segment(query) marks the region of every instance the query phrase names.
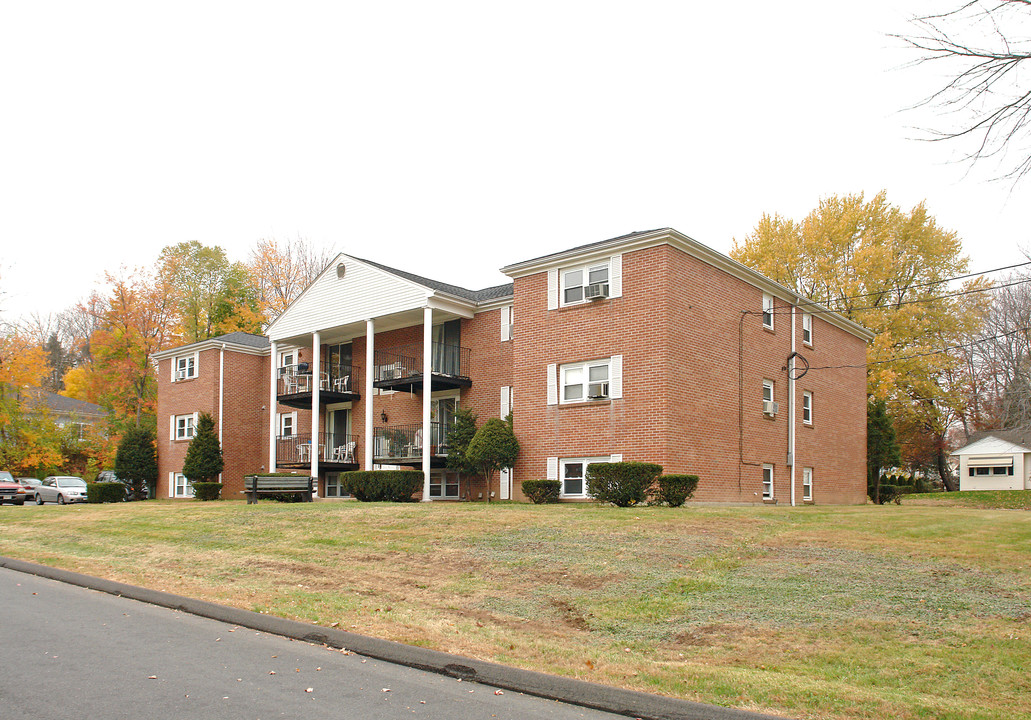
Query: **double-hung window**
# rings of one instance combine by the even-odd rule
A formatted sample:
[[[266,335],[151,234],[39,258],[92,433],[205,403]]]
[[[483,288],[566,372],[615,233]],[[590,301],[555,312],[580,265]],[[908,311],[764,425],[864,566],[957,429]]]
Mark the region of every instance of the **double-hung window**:
[[[773,499],[774,485],[774,466],[771,464],[764,464],[762,467],[762,484],[763,500],[769,500]]]
[[[188,440],[194,437],[196,419],[195,414],[173,416],[173,435],[175,440]]]
[[[802,317],[802,335],[803,343],[808,346],[812,347],[812,315],[808,313],[803,312]]]
[[[764,293],[762,299],[762,321],[763,327],[770,330],[774,330],[774,299],[772,295]]]
[[[581,402],[592,400],[608,398],[610,393],[609,381],[610,377],[610,357],[601,360],[562,366],[561,371],[562,394],[561,403]]]
[[[194,353],[189,355],[176,357],[173,362],[173,382],[189,379],[196,377],[197,371],[196,369],[197,357]]]
[[[560,460],[560,476],[561,484],[560,497],[567,498],[588,498],[586,474],[588,465],[592,463],[606,463],[611,461],[611,456],[604,457],[568,458]]]
[[[566,269],[561,272],[562,284],[562,305],[569,305],[584,302],[588,297],[587,286],[605,286],[604,295],[608,296],[609,270],[609,262],[602,263],[578,268]]]
[[[808,425],[812,425],[813,421],[812,409],[813,397],[811,392],[805,391],[802,395],[802,419],[804,424]]]
[[[291,437],[296,434],[297,424],[297,415],[296,411],[291,413],[281,413],[279,417],[279,435],[282,437]]]
[[[810,467],[804,467],[802,471],[802,477],[803,501],[812,501],[813,469]]]
[[[190,484],[185,475],[181,473],[174,473],[173,478],[172,496],[178,498],[189,498],[194,497],[194,489],[191,483]]]

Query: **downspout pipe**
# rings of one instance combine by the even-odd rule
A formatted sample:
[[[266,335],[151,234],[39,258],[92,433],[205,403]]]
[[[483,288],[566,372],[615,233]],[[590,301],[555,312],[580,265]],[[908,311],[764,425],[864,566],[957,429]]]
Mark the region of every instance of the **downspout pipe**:
[[[218,432],[219,446],[221,450],[223,444],[224,390],[224,356],[227,344],[223,343],[220,348],[219,369],[219,389],[218,412],[219,419],[218,424]],[[219,474],[219,482],[223,482],[222,471]]]
[[[796,306],[793,302],[791,309],[791,352],[788,363],[789,416],[788,435],[788,448],[787,463],[789,467],[790,489],[790,503],[792,507],[796,506],[796,491],[795,462],[796,440],[796,381],[795,377],[796,349]]]

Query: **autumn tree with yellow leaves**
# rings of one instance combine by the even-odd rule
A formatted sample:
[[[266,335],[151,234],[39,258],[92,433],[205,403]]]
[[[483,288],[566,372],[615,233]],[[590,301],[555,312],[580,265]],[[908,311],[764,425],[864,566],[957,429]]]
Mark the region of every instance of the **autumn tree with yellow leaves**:
[[[824,198],[809,215],[799,222],[777,214],[764,216],[742,243],[734,242],[731,257],[877,333],[867,352],[869,395],[886,402],[897,429],[905,460],[913,467],[933,467],[951,488],[955,484],[948,471],[946,437],[950,426],[964,413],[967,394],[958,358],[949,350],[976,332],[988,304],[987,282],[980,278],[964,282],[959,295],[948,281],[968,273],[968,258],[963,255],[959,236],[939,226],[922,203],[907,211],[889,203],[883,191],[867,201],[862,193]],[[813,367],[810,372],[837,372]]]

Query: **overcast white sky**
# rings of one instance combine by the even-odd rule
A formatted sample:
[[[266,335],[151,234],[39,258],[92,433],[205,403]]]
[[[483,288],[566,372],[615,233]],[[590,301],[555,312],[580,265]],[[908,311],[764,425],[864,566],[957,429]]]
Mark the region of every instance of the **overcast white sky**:
[[[224,247],[232,259],[244,260],[259,237],[307,237],[315,243],[474,289],[505,282],[500,266],[637,230],[671,226],[722,252],[749,233],[764,211],[802,218],[826,195],[887,190],[889,201],[907,208],[924,199],[940,224],[961,234],[974,271],[1021,261],[1030,241],[1031,186],[988,182],[996,167],[955,165],[953,148],[914,140],[934,117],[905,109],[937,88],[930,70],[902,67],[914,55],[888,34],[908,31],[907,18],[942,5],[919,0],[744,2],[413,2],[92,2],[5,2],[0,5],[0,291],[4,318],[60,311],[96,288],[105,270],[153,263],[162,247],[188,240]]]

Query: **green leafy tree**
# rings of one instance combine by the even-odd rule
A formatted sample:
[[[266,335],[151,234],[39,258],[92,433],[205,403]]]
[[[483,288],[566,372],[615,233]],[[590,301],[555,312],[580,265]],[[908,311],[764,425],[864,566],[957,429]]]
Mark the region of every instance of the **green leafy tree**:
[[[901,454],[894,426],[887,412],[886,403],[882,400],[874,400],[868,402],[867,448],[868,468],[868,493],[875,503],[880,503],[880,480],[883,469],[901,465]]]
[[[203,413],[199,416],[195,434],[189,445],[183,467],[182,472],[191,483],[206,482],[216,482],[224,466],[221,448],[215,428],[215,423],[210,414]]]
[[[476,432],[468,446],[466,457],[469,465],[485,478],[488,502],[490,502],[493,474],[499,470],[512,467],[517,459],[520,447],[512,429],[511,414],[507,421],[496,418],[489,419]]]
[[[118,445],[115,458],[115,471],[119,477],[130,483],[135,499],[144,499],[147,495],[147,487],[157,481],[158,469],[154,430],[150,428],[129,426]]]

